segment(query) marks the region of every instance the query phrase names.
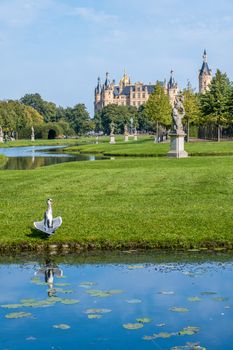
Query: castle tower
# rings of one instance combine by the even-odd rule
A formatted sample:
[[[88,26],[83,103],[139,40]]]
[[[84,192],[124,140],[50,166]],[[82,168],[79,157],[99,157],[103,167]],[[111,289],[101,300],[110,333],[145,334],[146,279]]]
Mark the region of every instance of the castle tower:
[[[203,62],[201,70],[199,72],[199,93],[203,94],[207,91],[209,90],[209,86],[212,80],[212,72],[208,65],[207,60],[207,54],[205,49],[204,51],[203,58]]]
[[[97,104],[100,100],[101,96],[101,90],[100,77],[98,77],[98,80],[97,85],[95,89],[95,101]]]
[[[178,89],[179,91],[178,85],[174,78],[172,69],[171,72],[170,78],[167,85],[167,93],[169,97],[170,102],[173,107],[175,100],[175,99],[178,94]]]

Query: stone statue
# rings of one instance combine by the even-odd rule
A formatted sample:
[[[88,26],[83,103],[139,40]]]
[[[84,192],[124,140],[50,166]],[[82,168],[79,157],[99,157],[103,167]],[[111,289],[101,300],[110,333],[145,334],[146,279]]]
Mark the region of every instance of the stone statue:
[[[183,127],[182,120],[185,115],[185,111],[183,103],[184,99],[182,95],[178,96],[175,99],[174,105],[172,113],[173,129],[176,133],[182,132],[183,134]]]
[[[110,125],[111,135],[115,135],[114,134],[115,127],[113,122],[112,121]]]
[[[108,143],[112,144],[115,144],[116,143],[115,138],[114,131],[115,127],[113,121],[112,121],[110,125],[110,131],[111,129],[110,138],[110,142]]]
[[[3,143],[4,141],[4,137],[2,128],[0,125],[0,143]]]
[[[31,130],[31,140],[34,141],[35,139],[34,127],[32,125]]]
[[[128,135],[128,128],[126,123],[124,126],[124,135]]]
[[[36,229],[41,231],[49,235],[51,235],[60,227],[62,223],[62,219],[61,217],[53,218],[52,207],[52,199],[48,198],[47,203],[48,207],[44,214],[44,218],[42,221],[38,222],[34,222],[34,226]]]

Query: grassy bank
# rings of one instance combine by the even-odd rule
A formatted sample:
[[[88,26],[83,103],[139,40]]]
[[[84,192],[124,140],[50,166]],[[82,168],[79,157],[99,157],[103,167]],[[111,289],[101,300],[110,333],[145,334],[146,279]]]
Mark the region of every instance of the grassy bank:
[[[0,148],[15,147],[37,146],[47,146],[66,145],[74,145],[78,143],[82,142],[85,140],[87,140],[87,138],[83,139],[80,138],[76,139],[54,139],[50,140],[46,139],[38,139],[34,141],[28,140],[23,140],[9,141],[0,144]]]
[[[87,144],[76,146],[72,146],[66,149],[67,152],[88,153],[101,153],[105,155],[114,156],[165,156],[169,150],[169,143],[163,143],[155,144],[152,137],[139,137],[138,141],[129,140],[131,141],[125,143],[122,137],[119,137],[116,139],[117,143],[111,146],[106,138],[100,140],[99,144]],[[185,148],[189,155],[194,156],[219,155],[233,155],[233,141],[226,141],[224,142],[190,142],[185,144]]]
[[[0,168],[4,165],[7,160],[7,158],[3,155],[0,154]]]
[[[66,243],[75,248],[121,249],[138,248],[163,248],[182,249],[223,247],[231,249],[233,245],[232,210],[233,186],[233,159],[229,157],[197,157],[186,159],[148,158],[129,159],[131,158],[104,161],[67,163],[29,171],[0,171],[1,202],[0,207],[0,249],[15,247],[44,249],[50,244],[58,245],[62,249],[67,249]],[[45,200],[51,196],[54,200],[54,216],[63,216],[63,225],[54,236],[48,239],[32,228],[33,221],[42,219],[45,206]]]

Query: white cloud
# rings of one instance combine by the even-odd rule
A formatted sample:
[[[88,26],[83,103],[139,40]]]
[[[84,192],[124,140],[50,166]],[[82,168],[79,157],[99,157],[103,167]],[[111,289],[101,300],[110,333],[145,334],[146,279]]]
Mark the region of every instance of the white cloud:
[[[70,9],[67,14],[71,16],[76,16],[88,21],[97,23],[101,23],[106,24],[114,22],[117,20],[117,16],[109,14],[103,11],[98,11],[93,8],[87,7],[76,7],[71,9]]]
[[[32,23],[37,19],[40,13],[47,9],[54,4],[54,0],[27,0],[23,1],[19,0],[5,0],[0,2],[0,20],[2,24],[13,27],[22,27]]]

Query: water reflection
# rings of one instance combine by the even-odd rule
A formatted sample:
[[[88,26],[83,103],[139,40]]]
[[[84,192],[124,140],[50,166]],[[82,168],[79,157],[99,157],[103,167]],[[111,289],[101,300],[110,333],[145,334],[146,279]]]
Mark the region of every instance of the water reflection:
[[[34,169],[39,167],[53,165],[62,163],[66,162],[81,161],[86,161],[103,160],[108,158],[103,156],[85,155],[74,155],[63,153],[61,151],[65,146],[55,146],[51,147],[45,146],[32,146],[30,147],[24,147],[4,148],[0,148],[0,153],[8,157],[7,161],[0,167],[0,169],[5,170],[27,170]]]
[[[13,258],[0,256],[0,278],[2,282],[0,297],[0,329],[1,349],[23,350],[31,350],[33,341],[33,350],[50,349],[64,350],[73,349],[117,350],[188,349],[232,350],[233,316],[232,291],[233,261],[232,254],[216,254],[206,253],[188,254],[174,253],[170,255],[166,253],[140,252],[127,251],[123,253],[102,252],[99,256],[89,253],[60,256],[60,254],[45,256],[26,255]],[[62,276],[62,283],[57,283]]]
[[[56,276],[60,278],[63,276],[63,270],[61,269],[51,261],[49,260],[47,260],[45,264],[46,265],[41,267],[35,272],[35,276],[39,276],[43,274],[45,283],[48,284],[49,287],[48,292],[48,296],[51,297],[56,295],[56,290],[54,287],[54,276]]]

